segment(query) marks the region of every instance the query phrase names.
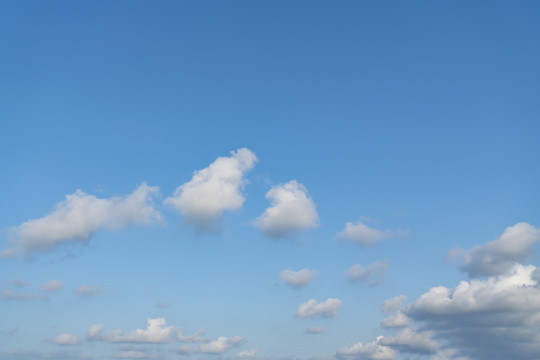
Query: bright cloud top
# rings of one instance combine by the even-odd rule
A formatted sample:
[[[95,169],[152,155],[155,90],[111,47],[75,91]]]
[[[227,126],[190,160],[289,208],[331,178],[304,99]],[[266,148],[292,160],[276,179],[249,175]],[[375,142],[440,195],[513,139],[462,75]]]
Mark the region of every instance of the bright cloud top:
[[[345,359],[366,360],[394,360],[395,356],[395,351],[389,347],[381,345],[380,341],[384,338],[381,336],[376,339],[377,340],[372,342],[366,343],[359,342],[353,345],[349,346],[345,346],[338,350],[336,354],[337,358]]]
[[[386,277],[388,268],[388,264],[387,259],[383,261],[379,261],[371,264],[366,267],[365,268],[358,264],[351,266],[346,273],[346,276],[352,281],[363,281],[367,282],[372,286],[378,285],[382,283]]]
[[[261,228],[266,236],[276,239],[286,237],[298,232],[304,230],[318,226],[319,220],[315,204],[309,195],[305,186],[293,179],[287,183],[272,187],[266,194],[266,198],[270,200],[271,206],[267,208],[261,216],[256,219],[254,223],[257,227]]]
[[[358,244],[362,246],[368,246],[376,243],[382,240],[388,239],[396,237],[401,237],[406,235],[408,231],[400,230],[393,231],[388,229],[384,230],[379,230],[368,226],[360,221],[354,222],[347,222],[344,229],[336,235],[335,239],[347,240]]]
[[[300,288],[305,286],[309,284],[318,274],[317,270],[302,269],[298,271],[294,271],[290,269],[280,271],[279,278],[289,285],[296,288]]]
[[[320,317],[325,318],[330,317],[334,317],[338,315],[338,311],[342,306],[342,300],[335,298],[330,298],[320,303],[318,303],[315,299],[311,299],[306,302],[299,305],[298,310],[295,315],[298,317]]]
[[[408,328],[399,332],[394,336],[386,336],[379,340],[382,345],[391,347],[402,352],[425,354],[432,354],[437,352],[438,347],[436,341],[432,339],[432,333],[428,331],[422,332],[418,332]]]
[[[174,207],[183,215],[184,221],[195,226],[197,232],[206,232],[215,229],[215,221],[226,211],[238,210],[243,204],[245,199],[241,192],[245,185],[245,173],[253,167],[257,160],[256,156],[250,149],[242,148],[231,152],[231,157],[219,157],[206,168],[196,171],[190,181],[179,186],[175,191],[174,195],[165,199],[165,203]]]
[[[119,329],[103,332],[104,324],[92,325],[88,330],[86,336],[88,340],[103,341],[113,343],[164,343],[169,341],[173,332],[173,326],[166,326],[166,320],[163,318],[147,318],[147,329],[137,329],[131,332],[125,332]]]
[[[540,229],[533,226],[527,223],[520,223],[506,228],[502,235],[496,239],[481,246],[477,246],[469,250],[453,249],[448,256],[449,259],[461,259],[463,263],[460,265],[460,269],[468,273],[470,277],[487,276],[499,275],[504,273],[516,264],[528,258],[533,254],[534,246],[540,242]]]
[[[114,197],[107,199],[101,199],[78,190],[74,193],[66,196],[66,200],[57,204],[55,210],[45,217],[28,221],[13,229],[14,236],[10,239],[13,247],[3,251],[2,256],[9,256],[26,255],[37,252],[47,252],[69,243],[87,243],[93,234],[104,228],[113,229],[121,229],[131,225],[144,225],[162,220],[160,215],[153,205],[153,199],[159,195],[159,188],[149,186],[143,183],[131,194],[124,197]]]

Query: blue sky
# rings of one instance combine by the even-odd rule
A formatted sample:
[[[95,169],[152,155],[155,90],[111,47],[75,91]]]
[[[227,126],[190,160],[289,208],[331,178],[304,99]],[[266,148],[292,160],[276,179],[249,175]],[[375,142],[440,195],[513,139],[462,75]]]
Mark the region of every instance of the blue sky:
[[[431,360],[538,359],[540,324],[539,216],[540,92],[540,6],[535,2],[396,1],[382,2],[266,2],[20,1],[0,4],[0,150],[1,178],[0,197],[0,357],[4,359],[242,359]]]

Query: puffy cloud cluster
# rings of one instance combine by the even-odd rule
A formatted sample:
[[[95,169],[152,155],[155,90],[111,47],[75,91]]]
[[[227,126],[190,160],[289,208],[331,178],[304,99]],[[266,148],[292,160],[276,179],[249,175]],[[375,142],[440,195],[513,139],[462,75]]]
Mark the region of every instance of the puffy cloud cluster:
[[[462,262],[460,269],[468,273],[470,277],[489,276],[503,274],[515,265],[527,259],[533,254],[534,246],[540,242],[540,229],[533,226],[527,223],[520,223],[506,228],[502,235],[496,239],[481,246],[477,246],[469,250],[455,249],[450,252],[448,256],[449,260],[460,259]]]
[[[407,328],[399,332],[394,336],[385,336],[380,339],[381,344],[392,348],[401,352],[420,354],[432,354],[437,352],[438,347],[436,341],[432,339],[433,334],[428,331],[420,332]]]
[[[363,281],[367,282],[372,286],[376,286],[382,283],[386,277],[387,272],[388,268],[388,264],[387,259],[383,261],[379,261],[371,264],[366,267],[365,268],[358,264],[351,266],[346,273],[347,277],[352,281]]]
[[[305,186],[295,180],[290,181],[290,182],[272,187],[266,194],[266,198],[270,200],[271,206],[266,209],[262,215],[255,220],[254,224],[261,229],[267,237],[276,239],[290,236],[300,231],[318,226],[319,220],[315,204],[309,195]]]
[[[184,347],[180,348],[177,352],[181,354],[220,354],[224,353],[231,348],[240,346],[244,341],[243,337],[237,336],[230,338],[224,337],[222,336],[215,340],[205,343],[199,345],[194,347]]]
[[[407,235],[407,231],[401,230],[393,231],[388,229],[384,230],[380,230],[370,227],[362,222],[358,221],[356,222],[347,222],[344,230],[338,233],[335,238],[337,239],[350,241],[358,244],[362,246],[368,246],[383,240]]]
[[[196,171],[190,181],[179,186],[175,191],[174,195],[165,199],[165,203],[175,207],[182,215],[185,222],[195,226],[196,232],[206,232],[215,230],[215,222],[225,212],[239,209],[243,204],[245,199],[241,192],[246,182],[244,175],[253,167],[257,160],[256,156],[250,149],[242,148],[232,152],[230,157],[219,157],[206,168]]]
[[[169,341],[173,332],[173,326],[166,326],[166,320],[163,318],[147,318],[147,329],[137,329],[131,332],[125,332],[119,329],[103,332],[104,324],[92,325],[88,330],[86,336],[88,340],[100,341],[104,341],[112,343],[164,343]]]
[[[38,219],[30,220],[13,229],[10,240],[12,247],[2,251],[1,255],[8,257],[29,255],[38,252],[47,252],[69,243],[87,243],[93,234],[102,229],[121,229],[131,225],[143,225],[162,220],[160,214],[153,206],[153,199],[159,195],[159,188],[149,186],[143,183],[131,194],[124,197],[114,197],[107,199],[101,199],[78,190],[74,193],[66,196],[64,201],[57,204],[55,210],[47,216]]]
[[[337,316],[339,310],[342,306],[342,301],[336,298],[330,298],[320,303],[318,303],[315,299],[311,299],[306,302],[299,305],[298,310],[295,315],[298,317],[332,317]]]
[[[302,269],[298,271],[294,271],[290,269],[287,269],[280,272],[279,277],[280,279],[292,287],[299,288],[303,287],[307,285],[317,276],[318,272],[317,270]]]
[[[335,356],[340,359],[369,360],[394,360],[395,356],[395,352],[392,348],[383,345],[379,342],[384,338],[381,336],[376,339],[377,340],[372,342],[366,343],[359,342],[350,346],[345,346],[338,350]]]
[[[320,334],[324,332],[324,328],[321,326],[312,326],[314,327],[310,327],[306,329],[305,329],[304,333],[309,334]]]

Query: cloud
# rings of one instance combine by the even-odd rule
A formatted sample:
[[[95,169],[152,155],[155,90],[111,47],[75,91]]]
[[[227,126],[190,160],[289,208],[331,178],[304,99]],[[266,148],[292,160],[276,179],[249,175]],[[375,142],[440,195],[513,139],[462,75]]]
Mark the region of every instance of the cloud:
[[[164,318],[147,318],[147,329],[137,329],[131,332],[125,332],[119,329],[103,332],[104,325],[102,324],[92,325],[88,330],[86,336],[88,340],[99,341],[103,341],[113,343],[165,343],[170,341],[173,330],[173,326],[165,326],[166,322]]]
[[[103,287],[101,286],[95,286],[81,285],[74,290],[74,294],[84,297],[88,297],[93,296],[99,294],[103,292]]]
[[[503,274],[516,264],[525,260],[533,254],[534,246],[540,242],[540,229],[533,226],[527,223],[520,223],[506,228],[502,235],[492,241],[481,246],[477,246],[469,250],[455,249],[450,252],[447,258],[450,260],[460,259],[462,263],[459,267],[461,270],[467,272],[471,278],[482,276],[490,276]]]
[[[381,307],[381,311],[385,314],[389,314],[394,312],[398,310],[406,299],[407,299],[406,295],[400,295],[386,300]]]
[[[247,349],[240,352],[236,355],[236,358],[241,359],[249,359],[254,357],[258,351],[258,349],[247,350]]]
[[[377,338],[377,340],[372,342],[366,343],[359,342],[349,347],[345,346],[336,352],[336,357],[340,359],[368,360],[394,360],[395,356],[395,351],[389,347],[381,345],[380,341],[383,337],[381,336]]]
[[[163,309],[168,308],[171,306],[169,303],[164,303],[159,301],[154,304],[155,307]]]
[[[64,284],[60,281],[56,279],[52,279],[48,281],[40,286],[40,289],[43,291],[50,292],[59,290],[63,288],[64,288]]]
[[[262,215],[255,220],[254,225],[262,229],[263,233],[268,237],[276,239],[290,236],[300,231],[318,226],[319,219],[314,202],[310,197],[305,186],[295,180],[288,182],[288,183],[272,187],[266,194],[266,198],[270,200],[271,206],[266,209]]]
[[[63,245],[74,243],[86,244],[94,233],[102,229],[121,229],[131,225],[145,225],[161,220],[160,213],[153,208],[153,198],[159,195],[159,188],[151,187],[143,183],[130,195],[123,197],[115,197],[107,199],[101,199],[78,190],[74,193],[66,196],[64,201],[57,204],[53,212],[41,218],[30,220],[13,229],[10,241],[13,247],[2,251],[3,257],[26,256],[34,253],[51,251]]]
[[[212,340],[207,338],[205,338],[201,336],[205,333],[203,329],[201,329],[194,334],[192,335],[185,335],[181,329],[177,329],[176,339],[181,342],[192,343],[206,342],[210,342]]]
[[[223,336],[215,340],[210,342],[201,344],[195,347],[183,347],[177,350],[178,353],[183,354],[222,354],[231,348],[240,346],[244,340],[241,336],[236,336],[232,338],[228,338]]]
[[[336,298],[330,298],[320,303],[313,299],[311,299],[306,302],[299,305],[298,310],[295,315],[298,317],[333,317],[338,315],[338,311],[342,306],[342,301]]]
[[[75,345],[80,343],[80,339],[75,335],[67,333],[63,333],[58,335],[54,338],[53,342],[58,345]]]
[[[23,280],[18,277],[16,277],[9,281],[9,283],[13,286],[18,287],[25,287],[29,285],[29,283],[28,282]]]
[[[197,232],[201,233],[215,230],[215,221],[221,217],[225,211],[231,211],[239,209],[243,204],[245,199],[241,192],[245,185],[244,174],[253,167],[257,160],[256,154],[246,148],[242,148],[236,151],[232,151],[230,157],[219,157],[205,169],[195,171],[191,180],[179,186],[175,191],[174,195],[165,199],[165,204],[171,205],[181,213],[185,222],[194,226]]]
[[[335,239],[351,241],[362,246],[368,246],[376,243],[382,240],[404,236],[409,232],[404,230],[399,230],[393,231],[388,229],[384,230],[380,230],[370,227],[359,221],[355,222],[357,223],[347,222],[344,230],[343,230],[336,235]]]
[[[409,328],[399,331],[396,336],[385,336],[379,340],[380,344],[391,347],[402,352],[424,354],[432,354],[437,352],[437,342],[432,339],[432,333],[428,331],[421,332],[417,332]]]
[[[307,334],[320,334],[324,332],[324,328],[321,326],[312,326],[314,327],[310,327],[306,329],[305,329],[304,333]]]
[[[391,315],[381,321],[381,327],[386,328],[398,328],[407,327],[410,323],[410,319],[402,312],[400,311],[395,314]]]
[[[460,349],[456,356],[463,356],[478,360],[497,359],[529,360],[540,359],[540,284],[536,275],[538,270],[535,266],[516,264],[504,274],[483,280],[461,281],[454,289],[442,286],[434,287],[403,310],[409,317],[434,333],[435,337],[444,341],[449,348]]]
[[[125,351],[121,351],[115,354],[113,358],[122,359],[153,359],[157,357],[157,353],[150,353],[145,351],[131,350],[127,350]]]
[[[318,275],[318,271],[306,269],[302,269],[298,271],[294,271],[290,269],[287,269],[280,272],[279,277],[280,279],[292,287],[299,288],[303,287],[307,285]]]
[[[368,282],[371,286],[375,286],[379,285],[383,282],[386,277],[388,268],[388,264],[387,260],[372,263],[365,268],[358,264],[351,266],[346,273],[347,277],[352,281],[363,281]]]
[[[36,300],[47,301],[49,300],[48,296],[44,295],[40,295],[27,292],[15,292],[11,290],[7,289],[4,289],[0,294],[0,299],[8,300],[21,301]]]

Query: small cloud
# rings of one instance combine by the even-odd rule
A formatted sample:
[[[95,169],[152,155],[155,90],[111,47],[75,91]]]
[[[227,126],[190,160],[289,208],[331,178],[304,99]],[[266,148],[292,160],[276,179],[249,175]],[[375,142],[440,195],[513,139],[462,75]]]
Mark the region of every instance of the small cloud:
[[[164,309],[166,308],[170,308],[171,304],[169,303],[164,303],[159,301],[155,303],[154,306],[158,308]]]
[[[88,297],[93,296],[99,294],[103,292],[103,287],[101,286],[93,286],[81,285],[74,290],[74,294],[78,295],[82,297]]]
[[[318,226],[319,220],[315,204],[309,195],[305,186],[295,180],[293,180],[285,184],[274,186],[267,193],[265,197],[271,201],[271,206],[266,209],[263,214],[254,221],[254,225],[260,228],[267,237],[275,239],[287,237],[291,236],[298,232]]]
[[[324,332],[324,328],[321,326],[312,326],[314,327],[310,327],[306,329],[305,329],[304,333],[307,334],[320,334]]]
[[[325,318],[330,317],[334,317],[338,315],[338,311],[342,306],[342,301],[336,298],[330,298],[320,303],[313,299],[311,299],[306,302],[299,305],[298,310],[295,314],[298,317],[320,317]]]
[[[303,287],[307,285],[318,275],[318,271],[306,269],[302,269],[298,271],[294,271],[290,269],[280,271],[279,278],[292,287],[299,288]]]
[[[49,300],[48,296],[44,295],[40,295],[27,292],[15,292],[11,290],[7,289],[4,289],[0,294],[0,299],[8,300],[21,301],[36,300],[47,301]]]
[[[13,286],[18,287],[25,287],[29,285],[29,283],[28,282],[23,280],[18,277],[16,277],[9,281],[9,283]]]
[[[64,288],[64,284],[60,281],[56,279],[52,279],[48,281],[40,286],[40,289],[43,291],[48,292],[57,291],[63,288]]]
[[[389,314],[394,312],[398,310],[406,299],[407,299],[406,295],[400,295],[386,300],[381,307],[381,311],[385,314]]]
[[[346,276],[353,282],[357,281],[361,281],[368,282],[371,286],[375,286],[379,285],[383,282],[386,277],[387,272],[388,268],[388,264],[387,260],[372,263],[365,268],[358,264],[351,266],[347,272],[346,271]]]
[[[125,332],[119,329],[103,332],[104,325],[102,324],[92,325],[88,330],[86,336],[88,340],[97,341],[103,341],[111,343],[165,343],[170,341],[173,330],[173,326],[165,326],[166,322],[164,318],[147,318],[147,329],[137,329],[131,332]]]
[[[63,333],[56,336],[53,341],[55,344],[60,345],[66,346],[67,345],[75,345],[80,343],[80,339],[75,335],[67,333]]]
[[[384,230],[379,230],[368,226],[360,221],[354,223],[350,222],[346,223],[345,229],[336,235],[335,239],[340,240],[345,240],[350,241],[362,246],[368,246],[376,243],[382,240],[399,237],[402,237],[408,234],[408,231],[397,229],[399,230],[393,231],[388,229]]]
[[[240,346],[244,341],[243,337],[237,336],[232,338],[222,337],[210,342],[201,344],[195,347],[183,347],[177,350],[178,353],[183,354],[222,354],[231,348]]]
[[[254,357],[258,351],[258,349],[247,350],[247,349],[240,352],[236,355],[236,358],[241,359],[249,359]]]
[[[395,336],[385,336],[379,341],[383,345],[388,346],[402,352],[417,354],[432,354],[437,352],[437,342],[432,339],[433,333],[428,331],[420,332],[415,331],[409,328],[399,331]]]
[[[385,346],[380,343],[383,337],[379,336],[376,340],[372,342],[366,343],[359,342],[353,345],[349,346],[345,346],[338,350],[336,354],[336,358],[341,359],[345,359],[376,360],[395,360],[395,352],[391,347]]]

